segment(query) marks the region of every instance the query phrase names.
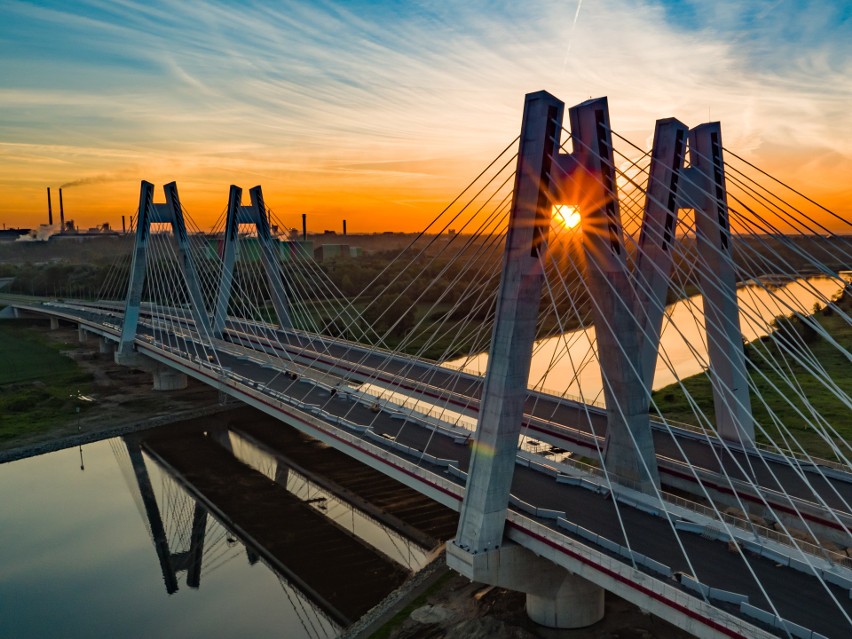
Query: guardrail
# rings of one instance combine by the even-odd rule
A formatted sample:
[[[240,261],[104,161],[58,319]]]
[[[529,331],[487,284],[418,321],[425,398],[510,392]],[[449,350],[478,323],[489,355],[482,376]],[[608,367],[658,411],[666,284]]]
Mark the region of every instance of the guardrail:
[[[705,516],[719,522],[720,517],[726,523],[764,538],[801,551],[807,554],[825,559],[844,568],[852,569],[852,558],[845,554],[827,549],[822,546],[803,540],[795,540],[788,536],[775,530],[755,523],[750,520],[732,515],[664,491],[659,491],[663,501]],[[560,463],[566,464],[586,473],[607,480],[607,474],[601,469],[579,461],[568,458]],[[638,490],[639,486],[634,482],[609,472],[609,481],[620,486],[625,486],[634,490]]]
[[[507,527],[508,536],[516,541],[524,541],[524,537],[531,535],[535,538],[597,571],[616,578],[646,595],[650,594],[655,599],[663,602],[668,606],[693,617],[699,616],[711,624],[719,625],[738,636],[744,637],[771,636],[748,622],[717,608],[661,579],[641,572],[623,561],[596,550],[577,541],[556,530],[515,511],[509,511],[507,518],[511,525]],[[583,574],[585,578],[591,577]]]

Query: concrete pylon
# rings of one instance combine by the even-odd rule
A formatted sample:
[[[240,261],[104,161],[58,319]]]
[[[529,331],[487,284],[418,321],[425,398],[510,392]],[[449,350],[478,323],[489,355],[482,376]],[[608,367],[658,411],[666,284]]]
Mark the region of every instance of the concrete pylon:
[[[456,537],[448,546],[447,561],[450,567],[471,579],[527,593],[527,611],[535,622],[554,627],[579,627],[593,623],[603,616],[603,590],[511,543],[504,543],[503,536],[525,400],[543,280],[542,264],[550,225],[553,160],[558,151],[564,104],[545,91],[526,95],[517,168],[493,332],[467,484]]]
[[[166,200],[165,204],[153,203],[154,185],[142,180],[140,189],[139,210],[136,223],[135,244],[133,253],[128,291],[126,296],[121,338],[115,355],[116,363],[123,364],[131,361],[137,333],[141,300],[145,279],[151,223],[170,223],[177,242],[180,262],[180,267],[189,296],[190,310],[197,329],[202,335],[209,334],[210,324],[194,263],[189,248],[189,239],[179,198],[176,183],[172,182],[163,187]]]
[[[699,283],[703,300],[711,378],[717,431],[722,438],[751,447],[754,441],[754,429],[736,291],[736,272],[732,252],[720,124],[716,122],[703,124],[691,130],[689,138],[691,167],[689,176],[693,186],[686,195],[684,205],[694,207],[701,268]]]
[[[644,377],[644,385],[648,392],[652,389],[660,342],[660,336],[670,282],[673,261],[672,252],[677,227],[678,207],[678,195],[689,130],[685,124],[673,118],[657,120],[655,129],[643,217],[635,266],[636,296],[635,316],[640,323],[641,361],[640,367]]]
[[[607,414],[607,431],[604,462],[614,480],[651,494],[655,485],[660,486],[648,411],[649,399],[640,353],[641,331],[635,314],[636,298],[627,266],[617,192],[617,187],[607,100],[600,98],[583,102],[569,110],[573,147],[572,160],[575,166],[563,187],[561,197],[578,208],[581,218],[586,281],[592,298],[592,307]]]
[[[277,242],[272,236],[268,216],[260,185],[250,189],[251,206],[241,206],[242,188],[232,184],[230,190],[222,253],[223,268],[218,292],[213,324],[213,335],[218,338],[222,338],[233,282],[233,274],[236,261],[239,254],[239,224],[250,224],[255,226],[263,264],[274,308],[281,328],[292,328],[289,302],[281,273]]]
[[[561,128],[563,103],[544,91],[526,95],[512,208],[510,216],[493,332],[464,504],[461,513],[455,544],[473,554],[496,548],[501,544],[525,401],[543,277],[540,256],[545,249],[551,213],[549,173]]]
[[[50,321],[49,327],[51,331],[58,330],[60,327],[60,323],[58,318],[52,317],[51,317],[49,321]]]

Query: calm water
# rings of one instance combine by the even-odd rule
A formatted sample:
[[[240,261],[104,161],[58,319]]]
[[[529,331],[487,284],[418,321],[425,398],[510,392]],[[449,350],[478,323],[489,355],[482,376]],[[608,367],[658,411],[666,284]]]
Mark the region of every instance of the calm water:
[[[184,639],[222,637],[334,637],[339,631],[308,599],[259,560],[251,566],[244,546],[208,514],[200,586],[197,590],[186,585],[186,572],[178,572],[178,592],[168,595],[126,449],[120,439],[83,446],[84,471],[80,467],[80,449],[70,449],[25,460],[0,465],[0,619],[0,635],[3,639],[49,637],[120,637],[124,638],[177,637]],[[163,519],[170,548],[175,553],[188,548],[194,501],[148,458],[146,465]]]
[[[584,398],[588,401],[603,401],[601,373],[592,346],[595,341],[595,331],[593,327],[536,342],[529,380],[530,387],[549,389],[558,394]],[[707,360],[706,340],[702,317],[703,307],[701,297],[696,296],[669,305],[662,327],[661,350],[666,356],[658,358],[653,387],[657,389],[700,372],[705,368]],[[841,289],[839,281],[823,276],[790,282],[769,292],[758,286],[743,286],[738,289],[741,328],[745,339],[750,340],[768,334],[773,319],[779,315],[790,315],[794,310],[810,313],[815,303],[822,305]],[[483,353],[472,358],[447,362],[452,366],[463,366],[471,371],[484,372],[487,364],[487,354]]]

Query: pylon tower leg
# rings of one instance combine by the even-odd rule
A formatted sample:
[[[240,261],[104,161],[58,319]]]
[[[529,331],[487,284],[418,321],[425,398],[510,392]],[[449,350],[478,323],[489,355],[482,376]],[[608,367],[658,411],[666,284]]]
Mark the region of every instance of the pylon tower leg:
[[[527,389],[533,345],[543,282],[543,260],[550,223],[552,203],[551,168],[558,151],[564,105],[550,94],[539,92],[526,96],[516,177],[494,327],[467,485],[456,538],[448,545],[447,560],[450,567],[474,580],[527,593],[527,609],[533,621],[555,627],[576,627],[593,623],[603,616],[603,590],[510,542],[504,542],[503,536]],[[564,585],[573,579],[582,582],[577,589]],[[588,596],[578,597],[580,590]]]
[[[754,441],[754,428],[736,290],[736,269],[733,258],[720,124],[716,122],[699,125],[690,132],[690,161],[700,189],[695,208],[698,247],[701,264],[699,283],[703,300],[716,427],[720,437],[751,447]]]
[[[619,207],[610,123],[606,97],[587,101],[569,109],[575,163],[579,166],[573,173],[568,191],[573,193],[580,213],[585,263],[585,276],[590,295],[607,413],[607,428],[604,461],[612,478],[649,494],[660,484],[648,411],[649,397],[640,356],[641,334],[635,311],[636,299],[627,265]]]

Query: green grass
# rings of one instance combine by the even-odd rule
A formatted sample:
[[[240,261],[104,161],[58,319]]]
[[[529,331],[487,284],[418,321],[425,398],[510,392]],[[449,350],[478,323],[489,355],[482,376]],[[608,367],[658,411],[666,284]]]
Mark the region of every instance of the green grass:
[[[62,346],[49,341],[44,334],[44,328],[33,327],[22,321],[5,320],[0,322],[0,444],[67,422],[73,417],[78,403],[71,396],[90,391],[91,377],[79,369],[74,361],[60,354]]]
[[[831,447],[814,431],[809,411],[798,398],[798,389],[794,389],[766,361],[769,356],[782,358],[773,337],[767,336],[745,347],[750,375],[760,396],[752,389],[751,400],[754,417],[772,439],[783,446],[786,436],[772,420],[768,406],[794,438],[811,454],[832,459]],[[801,365],[791,364],[784,377],[793,377],[812,406],[838,433],[839,439],[852,440],[852,422],[848,407],[839,400],[812,374]],[[815,334],[808,345],[816,359],[836,385],[848,394],[852,391],[852,366],[842,351]],[[698,421],[682,390],[675,384],[654,392],[654,399],[665,418],[694,424]],[[714,415],[712,392],[709,378],[703,373],[684,380],[683,384],[700,409],[711,419]],[[848,351],[852,351],[852,327],[834,313],[827,316],[818,312],[814,317],[839,344]],[[768,438],[756,427],[758,442],[768,443]]]

